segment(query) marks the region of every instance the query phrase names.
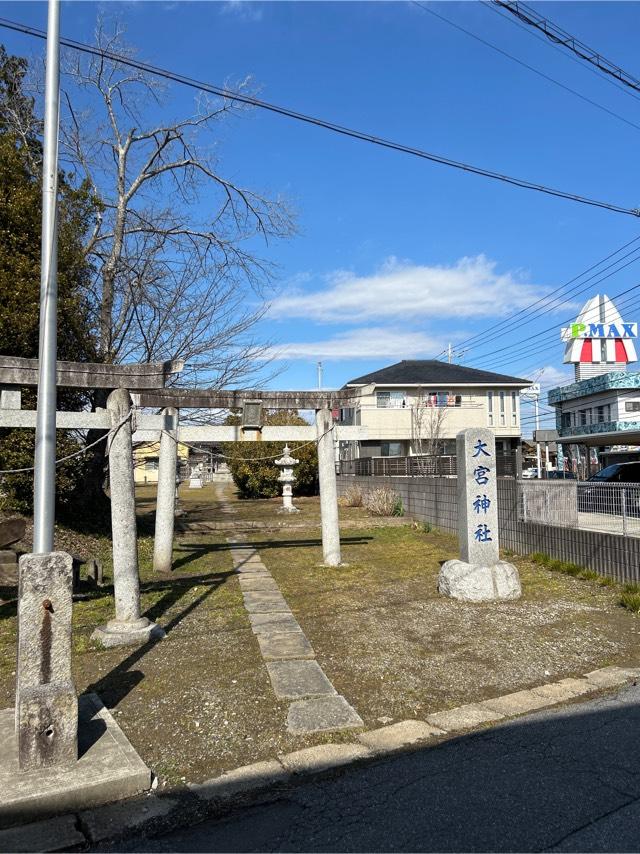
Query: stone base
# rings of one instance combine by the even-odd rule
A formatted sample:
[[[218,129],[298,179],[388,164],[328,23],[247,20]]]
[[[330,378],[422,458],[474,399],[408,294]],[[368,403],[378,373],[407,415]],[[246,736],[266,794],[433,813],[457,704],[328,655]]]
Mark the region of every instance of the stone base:
[[[151,782],[151,773],[131,745],[97,695],[89,694],[78,697],[79,728],[78,732],[79,760],[71,767],[52,767],[29,771],[20,771],[18,767],[18,750],[15,732],[15,716],[13,708],[0,711],[0,828],[33,821],[59,813],[99,805],[129,797],[149,789]]]
[[[438,590],[442,595],[465,601],[476,602],[517,599],[521,596],[521,588],[518,570],[510,563],[503,561],[499,561],[492,566],[473,565],[460,560],[450,560],[443,564],[439,574],[438,583]]]
[[[277,511],[280,514],[300,513],[300,509],[294,506],[288,507],[280,506]]]
[[[104,626],[97,627],[90,637],[99,642],[106,648],[118,646],[125,646],[142,645],[151,640],[158,640],[164,638],[166,634],[164,630],[155,623],[150,623],[145,617],[133,623],[120,622],[114,619]]]

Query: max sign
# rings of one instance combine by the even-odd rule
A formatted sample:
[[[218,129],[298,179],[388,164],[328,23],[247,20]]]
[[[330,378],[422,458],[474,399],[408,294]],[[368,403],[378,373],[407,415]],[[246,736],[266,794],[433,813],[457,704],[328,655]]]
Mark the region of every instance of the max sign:
[[[599,295],[589,299],[574,322],[567,327],[561,329],[561,339],[566,342],[564,363],[620,366],[636,361],[635,341],[638,337],[638,323],[624,321],[612,301],[605,295]]]
[[[585,339],[586,338],[632,338],[634,339],[638,337],[638,323],[589,323],[575,322],[570,325],[570,327],[562,329],[562,339],[567,340],[579,338]]]

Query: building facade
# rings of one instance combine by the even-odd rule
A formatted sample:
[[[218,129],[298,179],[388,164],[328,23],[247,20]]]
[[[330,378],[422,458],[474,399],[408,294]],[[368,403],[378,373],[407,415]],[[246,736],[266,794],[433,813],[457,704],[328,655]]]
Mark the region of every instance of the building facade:
[[[531,385],[529,380],[498,374],[434,360],[406,360],[347,382],[343,388],[359,388],[361,396],[356,407],[340,409],[337,424],[356,425],[367,428],[368,440],[341,443],[340,454],[342,459],[365,457],[409,456],[424,454],[455,454],[455,436],[460,430],[470,427],[489,427],[495,432],[497,450],[507,452],[514,450],[520,442],[521,433],[520,412],[520,390]]]
[[[605,295],[596,295],[587,301],[575,322],[560,332],[565,345],[564,363],[574,364],[575,382],[549,390],[548,403],[555,408],[558,440],[558,469],[571,469],[581,476],[587,476],[623,449],[625,456],[636,458],[640,441],[640,372],[627,370],[628,363],[637,361],[635,342],[638,332],[637,324],[624,321],[611,300]]]
[[[158,476],[160,441],[154,442],[144,442],[134,446],[133,450],[134,472],[134,481],[136,485],[155,484],[158,482]],[[178,466],[187,465],[189,458],[189,450],[188,446],[182,443],[178,442],[177,454],[178,456]]]

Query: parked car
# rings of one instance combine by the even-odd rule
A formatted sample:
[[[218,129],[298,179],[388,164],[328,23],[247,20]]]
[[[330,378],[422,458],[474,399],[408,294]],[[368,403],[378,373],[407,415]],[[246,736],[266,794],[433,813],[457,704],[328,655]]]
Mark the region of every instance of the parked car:
[[[522,474],[522,478],[527,479],[538,478],[538,471],[537,467],[530,467],[523,470]]]
[[[624,509],[629,515],[640,516],[640,462],[616,463],[608,466],[597,473],[584,482],[578,484],[578,511],[583,512],[597,512],[611,514],[622,514]]]
[[[569,471],[549,470],[546,475],[547,480],[577,480],[575,472]]]

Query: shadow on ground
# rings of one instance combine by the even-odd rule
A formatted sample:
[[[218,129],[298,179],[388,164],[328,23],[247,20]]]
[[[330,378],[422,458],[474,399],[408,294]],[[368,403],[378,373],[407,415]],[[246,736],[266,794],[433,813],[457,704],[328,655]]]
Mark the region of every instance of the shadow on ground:
[[[206,588],[203,592],[172,617],[163,627],[167,635],[201,604],[234,573],[230,571],[177,579],[169,579],[163,582],[151,582],[141,585],[141,591],[165,589],[167,593],[142,614],[152,622],[156,622],[195,586]],[[163,642],[164,638],[152,637],[143,645],[134,649],[129,655],[110,671],[85,689],[86,693],[96,692],[107,707],[112,708],[116,706],[145,678],[141,671],[130,669],[159,643]]]
[[[194,798],[190,793],[171,815],[185,827],[169,832],[159,824],[147,833],[166,833],[149,840],[119,842],[119,851],[201,851],[214,852],[293,851],[638,851],[640,840],[637,821],[640,816],[640,687],[630,687],[615,695],[523,717],[493,728],[445,740],[439,744],[345,768],[321,777],[297,778],[297,784],[269,791],[269,802],[237,808],[217,804],[216,809],[228,812],[193,826],[194,816],[188,805]]]

